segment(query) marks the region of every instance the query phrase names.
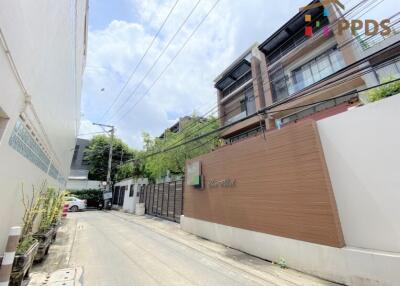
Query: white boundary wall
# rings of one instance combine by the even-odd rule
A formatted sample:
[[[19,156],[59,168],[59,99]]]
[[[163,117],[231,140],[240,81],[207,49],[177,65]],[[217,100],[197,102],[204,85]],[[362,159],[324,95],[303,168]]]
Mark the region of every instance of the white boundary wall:
[[[400,286],[400,222],[400,96],[397,95],[317,122],[318,127],[337,205],[346,245],[344,248],[335,248],[271,235],[181,216],[181,226],[183,230],[265,259],[275,262],[284,257],[289,267],[330,280],[351,285],[391,285]]]
[[[400,94],[317,122],[326,161],[338,209],[346,245],[371,249],[400,253]]]
[[[347,247],[343,248],[337,248],[291,239],[267,234],[223,225],[182,216],[180,222],[182,230],[191,233],[245,252],[264,259],[277,262],[281,257],[286,260],[288,267],[326,279],[349,285],[362,286],[375,286],[382,285],[396,286],[400,285],[400,254],[393,254]]]

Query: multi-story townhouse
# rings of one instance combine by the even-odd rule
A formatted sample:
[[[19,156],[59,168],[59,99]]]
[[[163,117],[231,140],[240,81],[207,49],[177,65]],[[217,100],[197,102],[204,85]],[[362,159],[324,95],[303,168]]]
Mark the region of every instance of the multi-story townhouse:
[[[215,86],[217,90],[218,111],[220,120],[220,125],[224,126],[235,122],[253,114],[258,110],[265,107],[265,99],[262,84],[261,71],[261,67],[263,56],[258,47],[257,42],[247,50],[215,79]],[[253,117],[236,124],[225,130],[222,134],[222,138],[233,141],[250,135],[259,133],[264,127],[264,121],[257,117]]]
[[[398,35],[394,30],[378,45],[368,50],[366,42],[371,40],[363,34],[354,36],[350,30],[339,30],[340,20],[355,17],[366,8],[361,5],[350,8],[347,13],[329,3],[325,6],[316,0],[309,3],[311,8],[302,10],[258,46],[254,45],[241,56],[215,80],[221,126],[240,121],[225,130],[221,136],[228,143],[265,130],[280,128],[307,118],[318,120],[345,111],[361,102],[358,91],[382,81],[383,74],[387,77],[388,69],[398,71],[398,63],[382,68],[381,64],[399,55],[399,48],[395,45]],[[264,113],[244,120],[244,118],[260,110]],[[368,61],[360,62],[364,57],[371,57]],[[307,32],[307,27],[312,27],[312,32]],[[376,79],[370,79],[371,73]],[[375,76],[381,74],[380,80]],[[393,35],[392,40],[388,40]]]

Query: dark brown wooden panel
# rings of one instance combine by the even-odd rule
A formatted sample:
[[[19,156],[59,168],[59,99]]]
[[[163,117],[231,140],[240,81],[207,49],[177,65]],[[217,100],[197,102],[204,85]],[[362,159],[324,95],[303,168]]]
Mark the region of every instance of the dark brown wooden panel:
[[[344,246],[344,242],[334,197],[315,121],[307,121],[267,133],[265,138],[261,136],[248,139],[231,145],[227,145],[215,151],[189,161],[201,161],[205,184],[204,189],[199,190],[185,184],[184,205],[184,215],[190,217],[245,229],[311,242],[338,247]],[[236,183],[233,188],[209,188],[208,183],[212,180],[234,179]]]

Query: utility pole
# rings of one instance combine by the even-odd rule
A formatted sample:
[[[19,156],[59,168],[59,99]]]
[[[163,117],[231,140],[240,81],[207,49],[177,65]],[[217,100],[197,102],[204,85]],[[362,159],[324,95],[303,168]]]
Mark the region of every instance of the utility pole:
[[[107,185],[106,190],[107,192],[111,191],[111,172],[112,162],[113,146],[113,142],[115,130],[115,127],[111,125],[107,125],[98,123],[93,123],[93,125],[97,125],[97,126],[110,128],[112,128],[108,131],[105,132],[110,132],[110,139],[109,156],[108,161],[107,180]]]
[[[108,164],[107,181],[107,191],[111,191],[111,175],[112,159],[113,145],[114,133],[115,129],[114,126],[112,126],[111,131],[110,142],[109,155]]]

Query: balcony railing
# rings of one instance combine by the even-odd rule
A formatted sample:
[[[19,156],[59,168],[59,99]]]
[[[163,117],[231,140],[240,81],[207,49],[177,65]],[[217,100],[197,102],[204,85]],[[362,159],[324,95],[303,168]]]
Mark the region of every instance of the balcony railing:
[[[236,115],[231,117],[232,118],[228,118],[225,122],[225,125],[235,122],[241,119],[246,117],[247,116],[247,112],[245,111],[242,112]]]
[[[345,63],[342,56],[338,50],[334,48],[322,54],[305,64],[289,72],[286,72],[283,67],[277,69],[270,73],[273,97],[274,102],[284,99],[298,92],[319,81],[345,67]]]
[[[390,34],[386,36],[382,36],[380,32],[382,31],[380,30],[375,34],[371,36],[366,36],[365,34],[361,35],[357,35],[356,38],[358,41],[363,51],[365,51],[382,42],[396,35],[400,34],[400,12],[396,13],[396,14],[389,18],[391,20],[391,24],[389,26],[391,30]]]

